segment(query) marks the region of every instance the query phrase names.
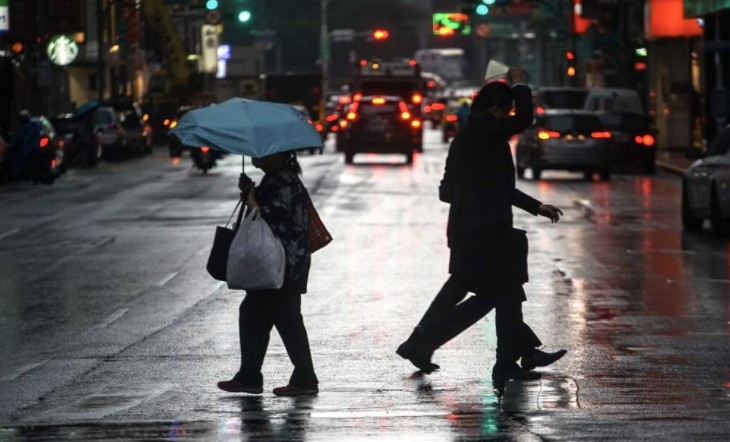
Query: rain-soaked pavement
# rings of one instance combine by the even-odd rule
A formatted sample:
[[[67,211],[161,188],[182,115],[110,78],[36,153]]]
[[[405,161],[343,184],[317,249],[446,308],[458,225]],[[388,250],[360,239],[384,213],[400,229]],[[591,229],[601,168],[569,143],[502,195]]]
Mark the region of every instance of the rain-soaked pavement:
[[[285,384],[291,368],[280,340],[275,335],[265,364],[266,392],[260,397],[226,394],[215,389],[216,381],[231,377],[238,365],[237,314],[241,296],[209,278],[204,269],[215,226],[224,223],[236,203],[239,162],[231,156],[207,177],[190,171],[187,158],[176,165],[162,153],[150,158],[71,173],[52,187],[11,186],[0,189],[0,441],[181,440],[259,441],[292,440],[394,440],[433,441],[508,440],[730,440],[730,243],[713,235],[683,235],[678,217],[680,180],[672,175],[617,175],[611,183],[585,182],[568,174],[547,174],[544,182],[521,181],[520,188],[564,209],[566,217],[557,225],[517,212],[516,224],[529,231],[531,276],[524,316],[550,348],[568,348],[568,356],[545,371],[542,380],[493,386],[490,377],[496,343],[493,314],[436,353],[441,372],[421,377],[394,353],[445,280],[448,257],[444,235],[447,207],[437,201],[437,188],[447,147],[430,131],[427,147],[412,169],[398,164],[399,158],[369,156],[347,168],[335,153],[302,158],[306,182],[336,242],[316,254],[304,311],[322,391],[318,397],[291,399],[272,396],[271,388]]]

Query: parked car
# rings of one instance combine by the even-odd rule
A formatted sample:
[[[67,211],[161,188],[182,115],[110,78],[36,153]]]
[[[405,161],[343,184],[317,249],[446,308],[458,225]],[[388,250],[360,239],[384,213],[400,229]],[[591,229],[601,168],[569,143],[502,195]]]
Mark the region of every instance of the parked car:
[[[520,136],[516,154],[516,166],[518,178],[523,178],[526,170],[531,168],[533,179],[539,180],[544,170],[553,169],[583,172],[586,179],[590,180],[595,172],[599,173],[602,180],[609,180],[611,175],[611,132],[605,128],[597,114],[584,111],[558,110],[545,110],[543,114],[537,115],[535,124]]]
[[[114,109],[117,119],[117,125],[121,132],[124,155],[137,155],[148,154],[152,152],[153,143],[151,126],[144,121],[144,114],[140,106],[134,101],[127,99],[114,99],[106,101],[105,105]]]
[[[341,129],[337,138],[338,150],[345,152],[345,163],[352,164],[357,153],[397,153],[405,155],[408,164],[412,164],[415,152],[421,142],[422,120],[413,116],[408,105],[403,98],[396,96],[363,96],[360,100],[355,102],[347,109],[345,118],[340,122]]]
[[[656,147],[656,132],[650,117],[636,113],[600,112],[599,116],[603,124],[612,133],[612,163],[614,167],[637,166],[645,173],[655,173]]]
[[[185,147],[177,136],[169,134],[169,140],[168,144],[170,157],[180,157],[185,149]],[[187,113],[192,110],[197,108],[194,106],[179,106],[174,117],[166,126],[170,130],[174,129],[177,125],[179,120]]]
[[[704,220],[709,218],[713,232],[720,234],[724,234],[730,231],[730,126],[726,126],[714,139],[710,144],[706,152],[685,171],[683,178],[681,212],[682,221],[684,229],[688,231],[698,231],[702,229]]]
[[[57,134],[55,129],[51,122],[44,116],[39,116],[31,119],[39,126],[41,139],[40,144],[41,150],[49,166],[49,173],[55,178],[59,176],[66,171],[66,167],[63,146],[60,138]]]

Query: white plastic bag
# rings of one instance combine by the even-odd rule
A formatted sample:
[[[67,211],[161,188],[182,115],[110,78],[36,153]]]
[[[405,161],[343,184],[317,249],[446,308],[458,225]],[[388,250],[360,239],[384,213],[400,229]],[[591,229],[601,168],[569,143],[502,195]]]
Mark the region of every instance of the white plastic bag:
[[[283,286],[286,260],[284,249],[279,239],[275,237],[265,220],[260,215],[257,207],[244,219],[236,234],[229,250],[229,256],[227,264],[227,281],[229,289],[236,289],[249,291],[271,289],[278,289]]]

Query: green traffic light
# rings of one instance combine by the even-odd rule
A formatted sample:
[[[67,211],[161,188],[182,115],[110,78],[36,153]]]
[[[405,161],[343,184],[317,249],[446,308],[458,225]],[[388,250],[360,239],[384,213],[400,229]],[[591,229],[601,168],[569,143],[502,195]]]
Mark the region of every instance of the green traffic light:
[[[483,3],[487,5],[492,5],[497,1],[495,0],[482,0]]]
[[[214,10],[218,8],[219,4],[217,0],[208,0],[206,3],[206,8],[209,10]]]
[[[250,11],[244,10],[239,13],[238,18],[239,22],[245,23],[249,21],[250,20],[252,15]]]
[[[476,13],[479,15],[486,15],[489,13],[489,9],[486,5],[482,4],[483,5],[479,5],[476,9]]]

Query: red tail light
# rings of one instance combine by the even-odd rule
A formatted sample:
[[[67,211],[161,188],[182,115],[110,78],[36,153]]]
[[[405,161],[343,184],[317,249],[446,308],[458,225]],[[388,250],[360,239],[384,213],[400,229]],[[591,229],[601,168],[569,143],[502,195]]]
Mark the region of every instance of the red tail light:
[[[49,143],[49,141],[50,141],[48,137],[42,137],[40,141],[40,147],[42,148],[46,147]]]
[[[606,131],[602,131],[600,132],[593,132],[591,135],[592,138],[599,139],[610,139],[612,136],[610,132]]]
[[[345,129],[348,125],[349,124],[347,120],[342,120],[341,122],[340,120],[340,126],[343,128],[341,129]],[[333,126],[333,129],[336,129],[337,127],[338,126]]]
[[[339,98],[338,102],[341,104],[349,104],[352,100],[350,96],[343,96]]]
[[[424,108],[424,111],[427,113],[431,112],[432,108],[430,105],[426,105]]]
[[[417,93],[412,96],[412,103],[417,104],[418,104],[422,103],[423,99],[423,97],[421,94]]]
[[[540,130],[537,135],[540,140],[548,140],[552,138],[560,138],[561,136],[560,132],[554,131]]]
[[[210,148],[206,146],[202,146],[204,147],[201,147],[201,151],[202,153],[206,153],[210,151]]]
[[[359,102],[355,102],[350,109],[347,115],[347,119],[349,120],[353,120],[357,118],[357,110],[359,106]]]
[[[545,110],[544,109],[542,106],[537,106],[536,109],[536,113],[539,114],[543,114]]]
[[[327,121],[330,122],[334,121],[338,119],[338,116],[335,114],[330,114],[332,115],[328,115],[326,118]]]
[[[170,125],[170,121],[169,119],[165,119],[163,122],[164,127],[165,126],[169,126]]]
[[[448,116],[447,114],[445,118],[447,122],[454,122],[458,120],[458,118],[457,116],[453,114],[449,114]]]
[[[445,108],[445,104],[441,103],[433,103],[432,105],[432,109],[435,110],[444,110]]]
[[[361,101],[363,96],[362,93],[356,93],[353,97],[353,101],[357,102]]]
[[[383,105],[387,102],[386,101],[384,98],[380,97],[377,97],[372,99],[371,103],[376,106]]]
[[[324,128],[325,127],[321,124],[316,124],[316,129],[318,132],[322,132]]]
[[[405,120],[409,120],[411,117],[411,115],[407,106],[405,102],[401,101],[399,104],[399,106],[401,113],[401,119]]]
[[[642,142],[645,146],[649,147],[654,145],[655,141],[654,137],[651,135],[647,135],[649,134],[642,136]]]
[[[419,120],[414,119],[411,123],[411,126],[414,128],[420,128],[422,126],[422,122]]]
[[[172,129],[176,127],[178,123],[177,120],[172,120],[169,125],[169,128]]]
[[[56,167],[57,165],[57,160],[55,159],[54,158],[51,162],[51,167]]]

